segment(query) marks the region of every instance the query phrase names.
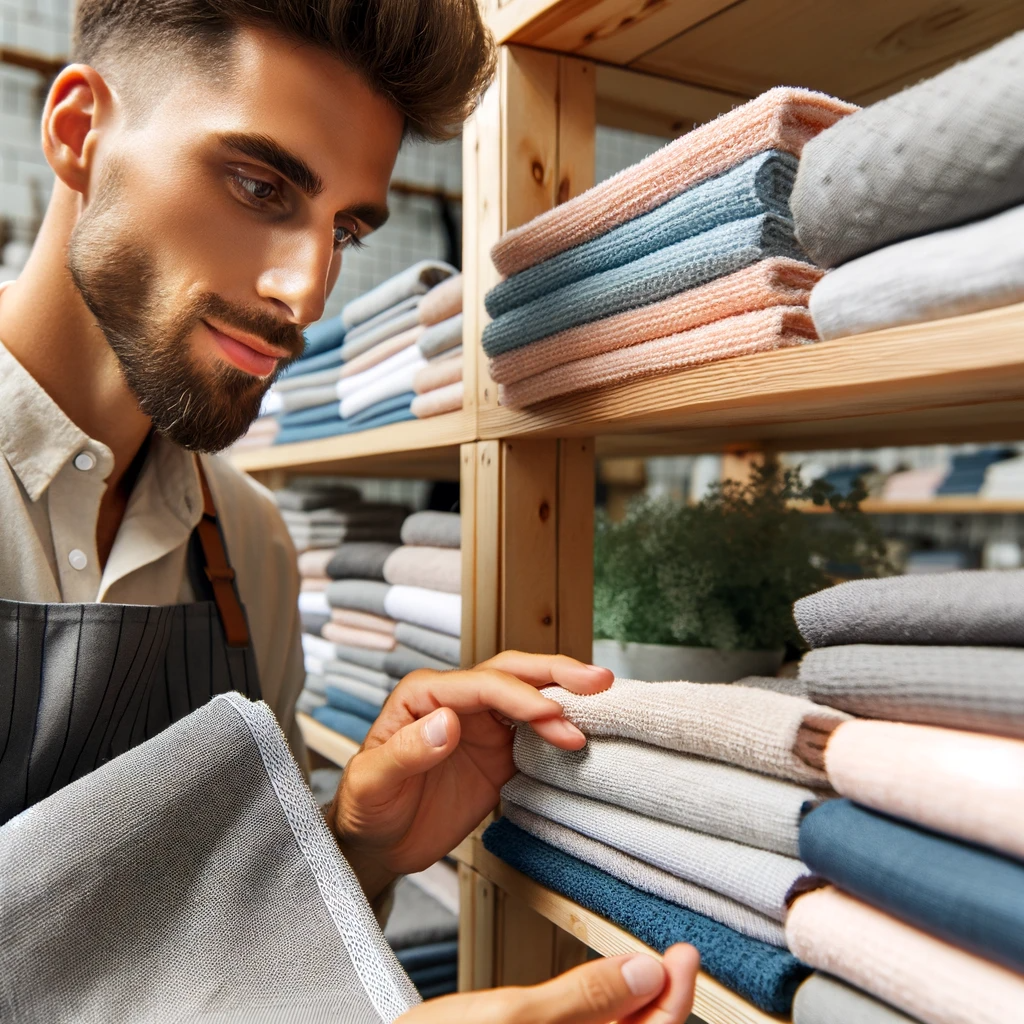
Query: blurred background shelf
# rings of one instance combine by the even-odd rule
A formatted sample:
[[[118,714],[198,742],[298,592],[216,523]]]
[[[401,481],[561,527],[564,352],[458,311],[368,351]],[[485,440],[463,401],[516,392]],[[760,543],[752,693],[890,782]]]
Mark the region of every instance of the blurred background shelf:
[[[339,767],[344,767],[348,761],[360,748],[359,744],[324,726],[308,715],[298,711],[296,718],[306,744],[309,749]]]

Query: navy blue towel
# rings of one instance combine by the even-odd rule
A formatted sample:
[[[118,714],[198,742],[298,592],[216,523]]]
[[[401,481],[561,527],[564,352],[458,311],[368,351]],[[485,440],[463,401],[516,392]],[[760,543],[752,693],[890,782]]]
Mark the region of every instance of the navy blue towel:
[[[450,980],[419,987],[420,994],[425,1001],[431,999],[455,993],[457,990],[457,980]]]
[[[338,710],[356,715],[371,722],[377,719],[381,709],[371,703],[344,691],[335,686],[327,685],[324,690],[329,706]]]
[[[611,921],[660,952],[677,942],[690,943],[700,951],[703,970],[768,1013],[789,1014],[796,988],[811,970],[787,951],[747,937],[708,918],[637,889],[529,835],[503,817],[486,829],[483,838],[485,848],[534,880]]]
[[[336,732],[360,744],[364,741],[373,722],[351,713],[342,711],[327,705],[312,709],[312,717],[317,721]]]
[[[804,819],[800,831],[800,858],[814,871],[856,897],[950,943],[1019,972],[1024,970],[1024,863],[899,822],[844,800],[827,801]]]
[[[444,982],[457,980],[457,959],[452,959],[447,962],[415,969],[408,972],[411,979],[418,989]]]
[[[404,968],[409,972],[441,963],[449,963],[457,960],[458,946],[457,939],[452,941],[438,942],[404,948],[396,952],[396,956]]]
[[[1014,456],[1017,451],[1007,448],[987,448],[965,455],[958,455],[953,458],[951,469],[937,489],[936,495],[977,494],[984,483],[985,473],[989,466]]]

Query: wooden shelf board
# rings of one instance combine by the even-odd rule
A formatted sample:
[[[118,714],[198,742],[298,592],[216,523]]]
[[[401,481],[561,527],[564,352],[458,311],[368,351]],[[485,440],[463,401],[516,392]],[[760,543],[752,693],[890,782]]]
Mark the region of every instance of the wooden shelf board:
[[[1024,499],[1014,500],[992,500],[967,496],[959,497],[952,496],[914,501],[888,501],[880,499],[868,499],[860,503],[861,510],[869,514],[986,514],[1024,514]],[[832,511],[829,506],[816,506],[809,502],[801,502],[794,505],[805,513],[826,514]]]
[[[296,718],[306,744],[309,749],[319,754],[339,767],[343,767],[360,748],[360,744],[337,733],[318,722],[310,716],[297,711]]]

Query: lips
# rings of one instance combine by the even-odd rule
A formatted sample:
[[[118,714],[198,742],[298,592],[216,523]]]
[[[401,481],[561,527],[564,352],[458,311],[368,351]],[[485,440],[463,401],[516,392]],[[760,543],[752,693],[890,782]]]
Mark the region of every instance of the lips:
[[[278,350],[264,342],[253,339],[243,338],[227,334],[219,330],[204,320],[203,324],[210,333],[220,352],[227,360],[238,368],[254,376],[264,378],[270,376],[275,370],[281,359],[289,358],[287,353],[276,354]]]

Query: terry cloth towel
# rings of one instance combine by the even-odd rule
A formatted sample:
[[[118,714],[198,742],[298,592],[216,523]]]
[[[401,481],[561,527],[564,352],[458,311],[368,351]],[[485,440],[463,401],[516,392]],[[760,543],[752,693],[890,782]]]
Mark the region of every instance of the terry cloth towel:
[[[458,667],[457,664],[450,664],[399,644],[393,651],[389,652],[385,665],[387,673],[392,677],[403,678],[410,673],[422,669],[430,669],[436,671],[450,671]]]
[[[641,891],[603,871],[536,839],[503,817],[488,827],[483,836],[484,848],[534,880],[615,923],[661,953],[676,942],[690,942],[700,951],[702,968],[715,979],[769,1013],[788,1014],[795,989],[807,974],[807,968],[788,952],[747,937],[704,916]]]
[[[384,579],[389,583],[438,590],[456,594],[461,592],[461,576],[462,564],[460,549],[420,546],[404,546],[395,550],[388,558],[383,569]]]
[[[928,726],[865,720],[844,723],[833,734],[826,749],[826,768],[830,782],[839,793],[869,807],[943,833],[1000,851],[1024,862],[1024,827],[1021,810],[1024,806],[1024,742]]]
[[[221,695],[143,744],[110,761],[31,808],[0,829],[1,1019],[18,1022],[237,1020],[355,1020],[377,1024],[393,1021],[418,1001],[411,985],[387,946],[357,880],[337,848],[269,707],[232,694]]]
[[[333,579],[346,579],[350,578],[372,580],[383,580],[383,567],[389,555],[398,547],[394,544],[381,542],[356,542],[344,544],[333,552],[326,566],[326,574]]]
[[[448,941],[424,944],[404,949],[397,953],[399,961],[406,970],[420,969],[442,963],[454,962],[457,957],[458,947],[457,939]]]
[[[700,833],[589,798],[564,792],[518,773],[501,789],[503,799],[688,881],[733,899],[777,921],[784,921],[788,902],[801,892],[819,883],[798,860]]]
[[[282,429],[276,439],[275,444],[294,443],[361,432],[415,419],[410,410],[413,393],[409,393],[378,404],[361,415],[348,420],[339,419],[307,426]]]
[[[312,717],[320,723],[343,736],[360,744],[365,740],[371,726],[372,722],[350,712],[341,711],[328,705],[324,705],[313,710]]]
[[[437,324],[427,327],[420,336],[417,343],[420,353],[426,358],[433,358],[451,350],[462,344],[463,336],[463,314],[459,313]]]
[[[373,317],[348,331],[346,340],[359,340],[371,332],[386,324],[391,324],[397,319],[402,318],[410,311],[417,311],[422,296],[413,295],[389,307]]]
[[[370,291],[349,302],[342,311],[341,320],[346,328],[351,329],[411,296],[421,296],[445,279],[457,273],[455,268],[444,262],[427,260],[415,264],[390,278]]]
[[[343,693],[358,699],[373,709],[371,720],[378,714],[386,699],[389,691],[377,686],[357,680],[335,675],[325,675],[325,694],[328,698],[328,702],[342,710],[355,710],[351,708],[341,707],[337,700],[332,699],[331,692],[332,687],[337,693]]]
[[[396,645],[395,637],[373,630],[360,629],[341,625],[334,622],[328,621],[321,629],[322,636],[334,643],[343,645],[361,647],[388,652],[393,650]]]
[[[883,486],[881,497],[887,501],[903,501],[926,500],[932,498],[948,471],[947,466],[897,472],[889,477]]]
[[[463,310],[463,280],[461,274],[456,274],[432,288],[422,299],[419,307],[421,324],[429,326],[438,323],[455,315]]]
[[[970,571],[920,576],[900,576],[870,580],[854,580],[823,590],[795,602],[794,616],[803,637],[812,648],[849,644],[909,644],[1024,646],[1024,570]]]
[[[443,942],[456,941],[458,932],[458,921],[456,916],[439,901],[427,893],[409,877],[401,877],[396,885],[393,908],[385,929],[385,936],[393,948],[397,951]]]
[[[384,599],[385,614],[399,621],[407,622],[454,636],[460,636],[462,607],[461,596],[430,589],[402,585],[389,587]]]
[[[615,877],[633,887],[708,917],[751,938],[785,948],[784,930],[778,922],[714,891],[694,884],[520,807],[510,801],[502,801],[502,812],[508,820],[540,840]]]
[[[341,367],[339,378],[344,379],[366,371],[407,348],[414,346],[420,335],[422,329],[418,326],[398,334],[377,344],[370,349]]]
[[[701,181],[666,203],[596,238],[499,282],[485,297],[486,310],[494,318],[533,301],[555,290],[628,263],[723,224],[770,212],[789,217],[788,199],[795,178],[797,161],[793,154],[769,150],[755,155],[714,177]]]
[[[327,598],[332,607],[352,609],[380,616],[387,617],[384,605],[384,600],[390,586],[382,581],[357,579],[340,579],[332,582],[327,591]]]
[[[299,555],[297,562],[299,574],[305,578],[319,578],[324,576],[328,565],[335,552],[335,548],[325,548],[308,550]]]
[[[456,666],[460,663],[461,657],[460,640],[455,637],[408,623],[401,622],[396,625],[395,636],[399,643],[414,650]]]
[[[791,857],[798,857],[800,823],[804,814],[819,804],[821,796],[810,789],[731,766],[627,740],[592,737],[584,748],[575,752],[558,749],[544,741],[531,729],[518,729],[514,744],[515,767],[530,777],[571,793],[587,796],[693,830]]]
[[[945,941],[1024,974],[1024,864],[894,820],[844,800],[834,800],[814,811],[805,819],[800,832],[800,855],[810,868],[846,892]]]
[[[339,347],[325,351],[313,356],[304,356],[287,366],[277,378],[277,382],[288,380],[293,377],[316,372],[340,365],[342,361]]]
[[[406,545],[457,548],[461,547],[461,520],[458,513],[426,510],[412,514],[403,523],[401,533],[402,543]]]
[[[311,483],[303,486],[293,485],[273,492],[273,497],[279,509],[297,512],[309,512],[325,508],[348,509],[362,504],[360,492],[352,486],[325,480],[316,484]]]
[[[371,722],[375,720],[380,710],[380,705],[369,702],[339,687],[335,684],[328,684],[325,688],[327,703],[337,710],[354,714]]]
[[[304,612],[308,614],[329,614],[330,608],[325,591],[300,591],[298,599],[298,605],[300,612]]]
[[[605,233],[656,208],[705,179],[718,175],[749,157],[769,149],[787,152],[799,157],[808,140],[858,108],[825,95],[801,89],[773,88],[755,99],[686,134],[635,165],[501,237],[492,250],[492,260],[501,274],[507,277]]]
[[[915,1024],[912,1020],[896,1010],[858,990],[825,974],[815,973],[803,983],[797,991],[793,1005],[793,1024]]]
[[[819,334],[825,340],[903,325],[953,317],[1024,301],[1024,205],[978,222],[911,239],[872,252],[840,267],[825,276],[811,294],[810,310]]]
[[[416,418],[423,419],[463,409],[464,397],[464,382],[460,380],[455,383],[416,396],[409,407],[412,413]]]
[[[670,337],[662,338],[564,364],[547,371],[501,387],[502,404],[522,408],[556,396],[657,375],[727,358],[807,344],[817,340],[813,324],[805,308],[800,307],[776,307],[731,317]]]
[[[641,307],[559,333],[536,343],[501,354],[490,360],[490,374],[497,383],[509,383],[529,377],[562,364],[682,333],[739,314],[777,306],[806,306],[813,286],[821,276],[821,271],[802,261],[778,257],[773,257],[657,303]]]
[[[391,619],[369,613],[342,608],[331,608],[331,621],[343,626],[348,626],[360,629],[367,629],[393,636],[395,631],[396,623]]]
[[[798,258],[802,257],[793,237],[791,222],[774,214],[764,214],[724,224],[626,264],[563,287],[515,309],[488,323],[482,334],[483,348],[491,357],[579,325],[595,321],[632,308],[648,305],[730,274],[763,259],[775,256]]]
[[[443,357],[434,361],[430,361],[427,366],[421,369],[415,377],[413,390],[419,395],[461,381],[463,376],[463,360],[461,354],[452,358]]]
[[[341,414],[343,419],[349,419],[377,403],[411,393],[416,372],[427,364],[421,357],[378,379],[343,398],[341,404]]]
[[[811,698],[860,716],[947,726],[1024,738],[1024,650],[1007,648],[874,645],[863,644],[822,648],[809,652],[800,664],[800,677],[808,683]]]
[[[311,325],[304,330],[305,345],[301,359],[296,362],[302,362],[339,349],[345,338],[345,328],[339,317],[332,317]]]
[[[834,266],[895,241],[971,220],[1024,201],[1024,136],[1019,129],[1024,116],[1024,33],[1018,33],[985,52],[853,115],[808,144],[802,158],[791,202],[799,236],[810,256],[822,266]]]
[[[411,309],[388,320],[357,338],[349,336],[341,350],[344,360],[353,360],[371,351],[377,346],[388,341],[397,335],[406,333],[418,326],[418,317],[416,309]]]
[[[829,733],[849,716],[799,697],[731,684],[676,682],[650,683],[619,679],[608,690],[592,695],[579,695],[559,687],[548,687],[540,692],[563,705],[565,717],[589,736],[620,737],[728,763],[791,781],[824,785],[823,752]]]
[[[792,906],[786,925],[787,942],[795,954],[811,966],[835,975],[928,1024],[1004,1024],[1017,1018],[1024,1003],[1024,978],[952,946],[899,921],[830,887],[801,896]]]

